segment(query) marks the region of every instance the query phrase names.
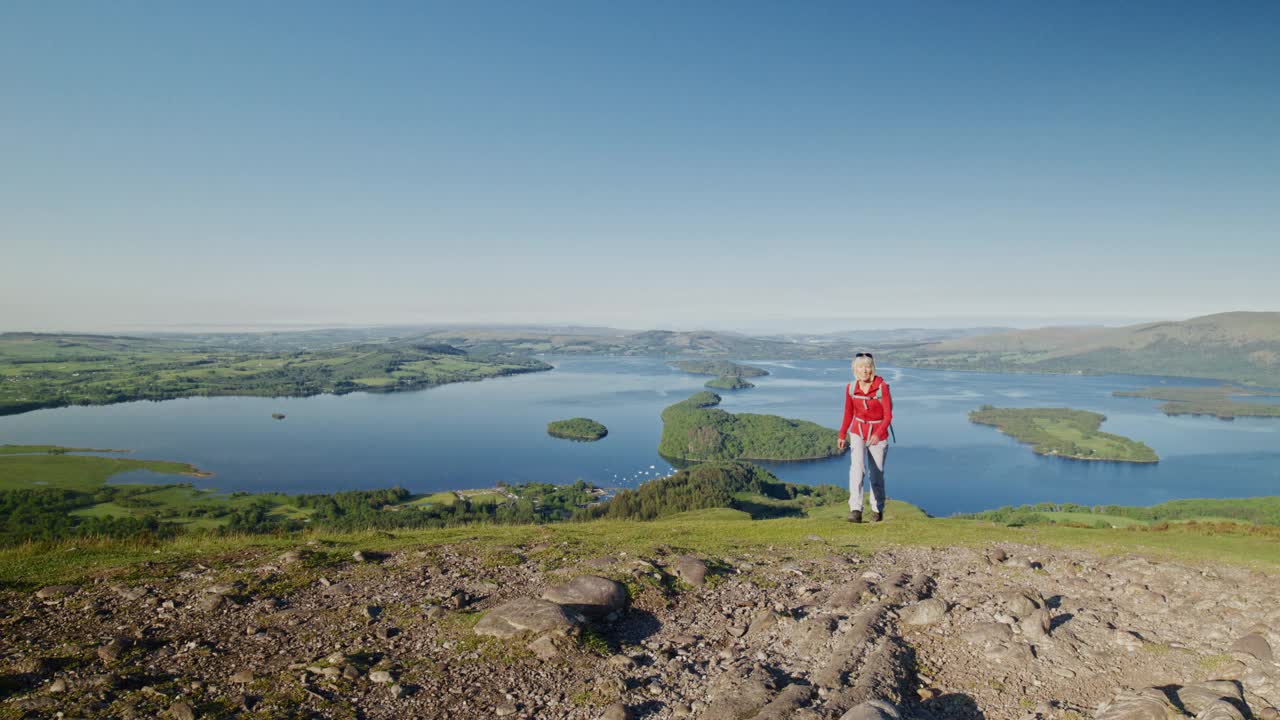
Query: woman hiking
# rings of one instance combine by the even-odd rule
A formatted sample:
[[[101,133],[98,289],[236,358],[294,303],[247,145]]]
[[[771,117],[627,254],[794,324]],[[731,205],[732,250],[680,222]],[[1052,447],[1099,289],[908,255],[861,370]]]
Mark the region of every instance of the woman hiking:
[[[851,365],[855,380],[847,385],[844,398],[844,413],[837,445],[842,451],[848,442],[851,446],[851,461],[849,479],[850,501],[849,522],[862,523],[864,473],[870,487],[872,519],[877,522],[882,521],[885,501],[884,478],[884,467],[892,418],[892,402],[888,383],[877,375],[872,353],[859,352],[854,357]]]

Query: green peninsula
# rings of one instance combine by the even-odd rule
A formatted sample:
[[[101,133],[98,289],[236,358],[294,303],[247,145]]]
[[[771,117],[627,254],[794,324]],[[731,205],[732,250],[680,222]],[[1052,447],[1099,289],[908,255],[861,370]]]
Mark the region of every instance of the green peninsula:
[[[840,455],[836,431],[808,421],[787,419],[778,416],[746,413],[733,414],[715,407],[722,399],[714,393],[702,391],[681,402],[669,406],[662,412],[663,428],[658,450],[665,457],[692,461],[731,460],[736,459],[786,461],[820,459]]]
[[[1038,454],[1085,460],[1144,463],[1159,462],[1156,453],[1146,444],[1117,435],[1100,432],[1099,427],[1106,417],[1102,414],[1066,408],[996,408],[990,405],[984,405],[969,413],[969,419],[975,423],[995,426],[1002,432],[1021,442],[1033,445],[1033,451]]]
[[[532,483],[481,490],[467,490],[415,495],[400,487],[321,494],[300,494],[229,492],[197,487],[186,481],[125,483],[113,482],[120,474],[141,470],[164,476],[209,476],[187,463],[42,452],[38,454],[0,453],[0,548],[71,538],[171,538],[194,532],[264,534],[308,529],[355,530],[442,527],[480,522],[513,523],[540,523],[566,520],[579,510],[602,500],[605,491],[580,481],[567,485]],[[38,446],[71,451],[57,446]]]
[[[706,382],[704,386],[711,389],[732,390],[746,389],[755,388],[754,384],[738,376],[721,376],[710,381]]]
[[[592,419],[581,417],[555,421],[548,423],[547,432],[554,437],[582,441],[593,441],[600,440],[608,434],[606,426]]]
[[[671,363],[676,368],[685,372],[692,374],[742,378],[755,377],[760,377],[769,375],[768,371],[755,367],[738,364],[730,361],[716,360],[688,360]]]
[[[1127,397],[1144,398],[1164,401],[1159,410],[1168,415],[1211,415],[1228,421],[1238,417],[1280,417],[1280,405],[1242,402],[1232,398],[1236,396],[1270,396],[1269,392],[1235,388],[1228,386],[1213,387],[1151,387],[1136,391],[1117,391],[1112,394],[1117,397]]]
[[[329,346],[313,349],[258,349],[251,336],[232,336],[209,339],[199,336],[137,338],[111,336],[0,333],[0,415],[71,405],[98,405],[140,400],[161,400],[197,396],[306,396],[327,393],[411,391],[440,384],[552,369],[550,365],[534,359],[507,355],[473,355],[446,344],[394,339]]]

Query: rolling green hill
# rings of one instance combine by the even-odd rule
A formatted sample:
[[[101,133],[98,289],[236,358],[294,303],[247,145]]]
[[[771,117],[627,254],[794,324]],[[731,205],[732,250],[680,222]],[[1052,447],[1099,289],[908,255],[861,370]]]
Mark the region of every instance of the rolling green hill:
[[[1280,387],[1280,312],[1234,312],[1199,317],[1179,322],[1159,322],[1115,328],[1046,328],[961,338],[892,350],[883,354],[887,362],[914,367],[1002,372],[1117,373],[1213,378],[1269,387]]]

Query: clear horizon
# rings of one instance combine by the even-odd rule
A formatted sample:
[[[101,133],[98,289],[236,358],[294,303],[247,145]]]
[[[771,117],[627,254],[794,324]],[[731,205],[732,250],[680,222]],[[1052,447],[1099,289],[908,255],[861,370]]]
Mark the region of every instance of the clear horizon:
[[[1280,5],[1173,2],[1158,8],[1085,2],[1064,5],[840,2],[622,7],[580,2],[391,3],[368,7],[308,3],[10,4],[0,7],[0,230],[8,272],[0,289],[0,329],[83,330],[154,326],[346,326],[508,323],[776,332],[919,326],[897,320],[946,318],[947,325],[1129,324],[1280,306],[1280,16]]]
[[[554,322],[522,323],[498,320],[473,322],[363,323],[252,323],[238,322],[196,324],[184,323],[166,323],[103,325],[92,327],[0,328],[0,332],[73,333],[241,333],[300,332],[330,330],[386,330],[449,328],[490,328],[505,327],[544,329],[577,328],[607,329],[629,332],[660,330],[680,332],[691,331],[725,332],[763,335],[778,334],[828,334],[848,332],[902,330],[940,330],[986,328],[1031,329],[1054,327],[1121,327],[1152,322],[1181,321],[1189,318],[1151,317],[1031,317],[1001,316],[985,317],[883,318],[866,321],[814,318],[778,319],[751,326],[736,326],[719,323],[680,325],[673,324],[629,327],[579,322]]]

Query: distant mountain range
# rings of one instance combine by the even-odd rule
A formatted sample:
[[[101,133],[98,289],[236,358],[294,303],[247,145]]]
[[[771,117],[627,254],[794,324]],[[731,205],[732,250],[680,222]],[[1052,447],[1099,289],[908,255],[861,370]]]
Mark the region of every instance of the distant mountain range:
[[[297,332],[180,334],[149,332],[144,340],[95,336],[62,336],[60,356],[98,355],[114,342],[137,350],[139,345],[155,344],[169,351],[235,350],[245,352],[309,352],[380,343],[403,345],[425,342],[453,345],[476,357],[512,354],[647,356],[672,359],[721,358],[739,360],[849,359],[855,351],[873,351],[881,364],[926,368],[1004,372],[1121,373],[1211,378],[1267,387],[1280,387],[1280,312],[1230,312],[1177,321],[1145,323],[1121,327],[1053,327],[1031,330],[1001,328],[857,330],[836,333],[757,336],[717,331],[638,331],[586,326],[520,326],[348,328]],[[8,333],[9,340],[34,334]]]
[[[1056,328],[1012,331],[888,349],[884,356],[888,362],[916,367],[996,371],[1072,373],[1120,373],[1211,378],[1280,388],[1280,312],[1231,312],[1193,318],[1185,321],[1154,322],[1122,327]]]

